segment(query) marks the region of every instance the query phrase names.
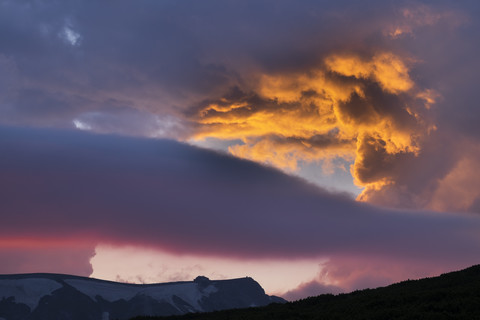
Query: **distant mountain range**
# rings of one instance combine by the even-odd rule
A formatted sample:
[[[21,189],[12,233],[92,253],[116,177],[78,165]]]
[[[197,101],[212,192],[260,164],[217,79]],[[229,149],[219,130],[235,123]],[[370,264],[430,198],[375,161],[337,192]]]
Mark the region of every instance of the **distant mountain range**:
[[[480,319],[480,264],[461,271],[453,272],[436,277],[417,280],[410,280],[377,289],[367,289],[345,294],[336,295],[326,294],[297,301],[283,304],[273,304],[264,307],[235,310],[228,310],[206,313],[187,314],[179,317],[175,317],[175,320],[269,320],[275,319],[290,320],[308,320],[339,320],[343,319],[354,320],[404,320],[421,319],[434,320],[453,319],[476,320]],[[138,317],[133,320],[153,320],[158,318]],[[170,320],[174,317],[166,317],[161,320]]]
[[[282,298],[266,295],[261,286],[250,277],[228,280],[210,280],[205,277],[197,277],[194,281],[157,284],[127,284],[69,275],[53,274],[20,274],[18,275],[0,275],[0,320],[94,320],[127,319],[141,315],[161,316],[185,314],[191,312],[205,312],[218,310],[259,306],[264,306],[274,302],[286,302]]]

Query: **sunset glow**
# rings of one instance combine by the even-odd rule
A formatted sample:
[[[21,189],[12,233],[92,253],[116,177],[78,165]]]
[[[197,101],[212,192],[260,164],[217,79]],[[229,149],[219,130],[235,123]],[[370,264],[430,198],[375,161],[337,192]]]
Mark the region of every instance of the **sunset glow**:
[[[480,7],[476,2],[430,1],[293,1],[289,0],[201,1],[117,1],[110,3],[74,0],[57,2],[0,0],[0,237],[0,274],[43,272],[68,273],[129,282],[154,282],[190,280],[200,275],[221,279],[251,276],[269,292],[292,300],[327,292],[335,293],[382,285],[411,278],[430,276],[479,263],[480,241],[480,148],[478,71],[480,67],[480,46],[478,42]]]

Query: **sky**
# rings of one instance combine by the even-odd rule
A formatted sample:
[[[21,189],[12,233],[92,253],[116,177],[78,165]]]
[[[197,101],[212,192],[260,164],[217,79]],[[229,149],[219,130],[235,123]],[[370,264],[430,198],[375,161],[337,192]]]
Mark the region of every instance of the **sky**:
[[[480,140],[477,79],[480,68],[480,5],[475,1],[266,1],[166,1],[16,1],[0,0],[0,273],[53,272],[140,283],[192,280],[200,274],[216,279],[252,276],[267,292],[292,300],[328,292],[338,293],[448,272],[479,263],[480,241]]]

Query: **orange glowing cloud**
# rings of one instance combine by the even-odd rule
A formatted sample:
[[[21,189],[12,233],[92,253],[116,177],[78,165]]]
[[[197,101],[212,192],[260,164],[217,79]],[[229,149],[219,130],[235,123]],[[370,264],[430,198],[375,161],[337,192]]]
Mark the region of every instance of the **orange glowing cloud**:
[[[372,79],[380,84],[382,88],[388,92],[395,93],[403,92],[407,91],[413,87],[413,81],[410,79],[407,66],[399,57],[391,53],[382,53],[373,56],[370,61],[364,61],[356,56],[344,56],[334,55],[327,58],[325,62],[329,70],[345,76],[352,76],[356,78]]]
[[[198,124],[194,139],[214,138],[225,140],[240,140],[244,143],[229,146],[229,152],[236,156],[268,164],[289,171],[297,170],[300,162],[320,162],[327,172],[331,170],[333,159],[340,158],[354,162],[351,171],[355,183],[367,189],[377,189],[393,182],[386,167],[399,155],[408,154],[417,155],[421,149],[421,138],[435,128],[428,119],[427,110],[435,102],[436,94],[431,90],[417,88],[409,73],[409,61],[388,51],[372,54],[369,58],[355,54],[333,54],[324,58],[322,66],[313,68],[310,72],[273,74],[263,74],[257,77],[255,90],[248,93],[236,88],[220,99],[205,101],[197,110],[192,119]],[[360,195],[359,199],[368,200]]]

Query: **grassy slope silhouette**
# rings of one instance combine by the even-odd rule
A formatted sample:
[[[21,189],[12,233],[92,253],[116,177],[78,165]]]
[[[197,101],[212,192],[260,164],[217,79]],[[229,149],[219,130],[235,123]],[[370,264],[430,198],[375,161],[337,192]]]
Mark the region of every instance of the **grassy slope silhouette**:
[[[151,320],[155,319],[170,320],[241,320],[273,319],[277,320],[322,319],[427,319],[480,319],[480,264],[463,270],[449,273],[437,277],[405,281],[385,287],[361,290],[346,294],[333,295],[329,294],[322,295],[284,304],[273,304],[265,307],[220,311],[207,313],[187,314],[182,316],[162,317],[138,317],[134,320]]]

